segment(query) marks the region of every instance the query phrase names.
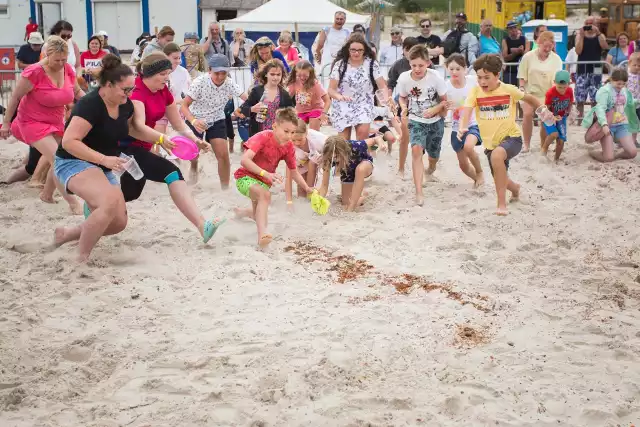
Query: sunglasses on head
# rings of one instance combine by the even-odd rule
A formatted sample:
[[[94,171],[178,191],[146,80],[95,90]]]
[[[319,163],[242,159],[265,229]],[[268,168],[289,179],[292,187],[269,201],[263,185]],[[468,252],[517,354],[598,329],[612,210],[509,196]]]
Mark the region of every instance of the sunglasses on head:
[[[256,43],[256,46],[259,47],[268,47],[272,45],[270,42],[264,42],[262,43]]]

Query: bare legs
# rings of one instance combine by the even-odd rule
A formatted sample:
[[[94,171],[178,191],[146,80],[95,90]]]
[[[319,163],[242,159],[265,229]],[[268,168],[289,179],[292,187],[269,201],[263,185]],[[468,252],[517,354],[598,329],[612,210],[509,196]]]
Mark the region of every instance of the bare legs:
[[[210,141],[211,144],[218,163],[218,172],[222,189],[225,190],[229,188],[230,178],[230,159],[227,140],[219,138],[215,138]]]
[[[252,202],[252,209],[235,208],[236,217],[241,218],[245,217],[253,219],[256,222],[258,234],[258,244],[262,249],[269,245],[273,238],[267,231],[268,217],[268,210],[271,200],[271,194],[269,190],[258,184],[253,184],[249,190],[249,195]]]
[[[413,176],[416,193],[416,204],[419,206],[423,206],[424,202],[424,198],[422,185],[423,181],[424,174],[423,153],[423,147],[419,145],[415,145],[411,147],[412,157],[412,166]]]
[[[186,182],[182,180],[179,180],[172,183],[168,186],[171,197],[175,205],[180,211],[198,230],[203,237],[204,235],[204,225],[205,221],[196,204]]]
[[[403,177],[405,173],[405,166],[408,155],[409,147],[409,138],[408,121],[406,118],[402,120],[402,129],[400,141],[399,152],[399,162],[398,173]]]
[[[501,147],[497,147],[491,154],[490,162],[492,166],[497,196],[497,215],[504,216],[508,214],[506,203],[506,191],[509,190],[512,194],[512,200],[514,201],[519,199],[520,185],[512,181],[508,178],[507,169],[505,162],[507,158],[507,153],[505,149]]]
[[[70,191],[77,194],[85,200],[91,209],[91,214],[81,225],[73,227],[64,227],[55,229],[54,244],[58,246],[71,241],[79,240],[77,260],[81,262],[85,262],[98,241],[102,236],[116,234],[124,230],[127,224],[127,214],[123,195],[118,187],[110,184],[102,171],[97,168],[90,168],[78,174],[70,179],[68,184]]]
[[[70,206],[71,211],[75,214],[82,214],[82,207],[78,200],[74,196],[68,195],[62,186],[55,177],[53,172],[53,167],[51,167],[48,173],[46,182],[41,194],[40,199],[48,203],[53,203],[53,193],[57,187],[59,191]],[[58,147],[58,141],[53,135],[49,135],[44,138],[32,144],[42,155],[45,158],[53,165],[54,157]]]
[[[475,135],[468,134],[465,139],[465,143],[462,150],[457,153],[460,168],[462,172],[474,181],[474,188],[478,188],[484,184],[484,176],[480,161],[475,149],[478,140]]]
[[[533,121],[534,111],[533,107],[526,103],[523,103],[523,120],[522,124],[523,134],[523,140],[524,146],[522,152],[529,152],[533,129]]]
[[[610,162],[616,159],[632,159],[636,157],[637,153],[637,149],[635,146],[632,135],[627,135],[619,140],[620,146],[622,147],[623,151],[617,154],[615,153],[615,149],[613,137],[610,135],[606,135],[601,141],[602,152],[590,151],[589,154],[596,160],[602,162]]]

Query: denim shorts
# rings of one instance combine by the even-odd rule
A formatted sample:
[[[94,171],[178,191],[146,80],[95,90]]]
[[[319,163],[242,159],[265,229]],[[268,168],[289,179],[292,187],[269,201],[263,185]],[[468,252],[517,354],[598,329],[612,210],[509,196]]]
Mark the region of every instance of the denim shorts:
[[[408,124],[411,146],[421,146],[427,153],[430,158],[438,159],[440,155],[442,140],[444,133],[444,119],[440,119],[434,123],[426,123],[410,120]]]
[[[106,171],[91,163],[77,159],[64,159],[56,156],[54,160],[54,173],[57,179],[62,183],[67,194],[74,194],[68,190],[68,186],[69,180],[80,173],[92,168],[97,168],[103,171],[109,182],[113,185],[119,185],[119,181],[112,171]]]
[[[622,123],[624,124],[616,124],[610,125],[610,131],[612,138],[613,136],[614,141],[619,141],[619,140],[628,136],[632,134],[629,130],[629,127],[627,123]]]
[[[453,150],[457,153],[461,151],[464,147],[465,142],[468,135],[472,135],[476,137],[478,141],[476,145],[481,145],[482,141],[479,129],[477,125],[473,125],[469,127],[468,132],[463,135],[462,141],[458,138],[456,130],[452,130],[451,135],[451,143]]]
[[[567,118],[565,115],[562,119],[551,126],[549,126],[543,123],[544,128],[547,135],[551,135],[553,133],[558,133],[558,138],[564,142],[568,141],[567,140]]]
[[[509,168],[509,161],[517,155],[522,149],[523,142],[522,137],[505,137],[497,148],[501,147],[505,150],[507,154],[507,158],[505,160],[505,164],[507,171]],[[493,150],[485,150],[485,154],[488,158],[490,169],[493,176],[493,167],[491,161],[491,155],[495,149]]]

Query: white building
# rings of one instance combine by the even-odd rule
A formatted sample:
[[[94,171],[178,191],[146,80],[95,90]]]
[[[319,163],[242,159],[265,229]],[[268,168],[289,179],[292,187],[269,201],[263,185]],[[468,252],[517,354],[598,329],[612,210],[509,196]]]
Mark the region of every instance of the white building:
[[[81,51],[85,51],[89,35],[105,30],[109,35],[109,43],[122,50],[132,50],[136,39],[144,30],[153,33],[165,25],[169,25],[176,31],[176,42],[182,43],[185,32],[197,32],[201,35],[205,32],[210,21],[233,19],[263,4],[266,0],[0,0],[0,47],[15,47],[24,43],[25,28],[29,17],[33,17],[47,36],[52,24],[61,19],[69,21],[74,27],[73,37]]]

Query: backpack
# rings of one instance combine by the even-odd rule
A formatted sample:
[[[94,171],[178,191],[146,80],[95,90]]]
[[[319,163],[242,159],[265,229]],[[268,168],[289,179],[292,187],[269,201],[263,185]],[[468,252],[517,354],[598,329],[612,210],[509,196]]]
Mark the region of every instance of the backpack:
[[[467,31],[454,30],[449,33],[443,43],[444,56],[447,57],[454,53],[463,53],[460,48],[462,36],[469,32]],[[468,56],[465,48],[464,56],[468,62]]]

